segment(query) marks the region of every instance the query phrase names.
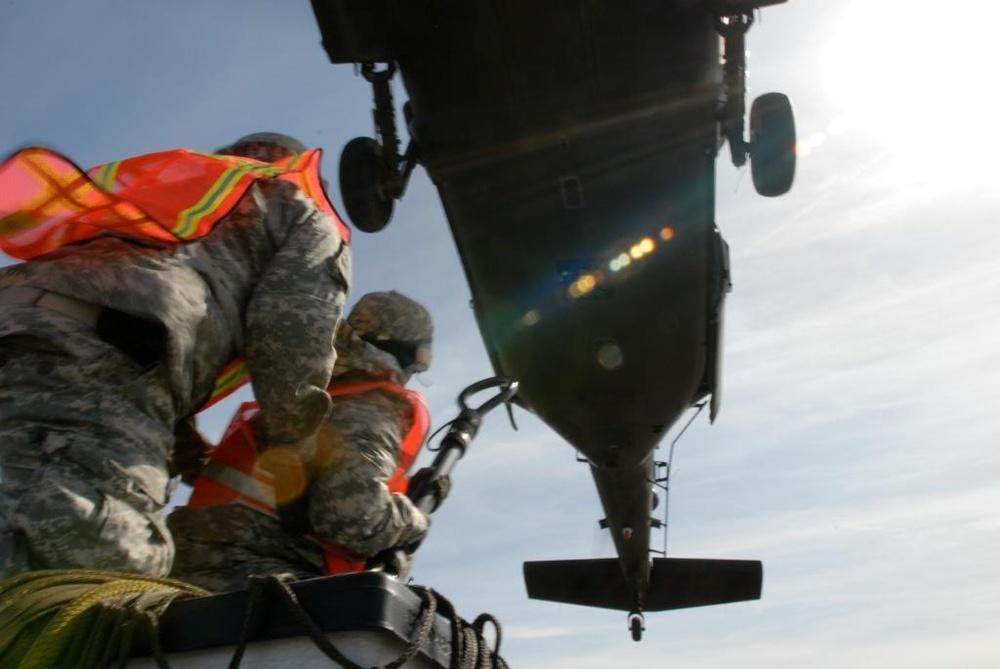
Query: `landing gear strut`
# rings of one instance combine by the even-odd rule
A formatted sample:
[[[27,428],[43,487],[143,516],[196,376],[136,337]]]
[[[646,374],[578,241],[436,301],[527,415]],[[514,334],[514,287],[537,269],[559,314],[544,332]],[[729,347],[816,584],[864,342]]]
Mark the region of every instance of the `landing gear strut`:
[[[796,134],[793,113],[789,99],[781,93],[766,93],[755,100],[750,111],[750,141],[744,139],[746,87],[746,34],[753,23],[753,16],[744,12],[716,17],[716,29],[724,40],[723,69],[724,95],[720,109],[721,132],[729,144],[733,165],[742,167],[750,157],[753,182],[758,193],[768,197],[779,196],[789,191],[794,177],[796,162]]]
[[[410,141],[404,154],[399,155],[399,142],[395,122],[395,114],[390,85],[390,81],[395,72],[395,65],[391,63],[384,69],[377,71],[374,63],[363,63],[362,74],[373,86],[375,107],[373,113],[377,139],[361,136],[348,142],[341,154],[339,170],[341,193],[347,213],[355,227],[364,232],[378,232],[387,225],[392,215],[395,200],[402,196],[416,161],[414,143]]]

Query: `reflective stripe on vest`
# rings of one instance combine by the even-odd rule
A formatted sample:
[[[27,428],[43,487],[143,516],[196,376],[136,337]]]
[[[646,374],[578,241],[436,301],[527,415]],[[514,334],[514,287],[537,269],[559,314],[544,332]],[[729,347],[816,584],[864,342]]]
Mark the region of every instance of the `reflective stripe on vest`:
[[[97,166],[85,172],[67,158],[45,147],[30,147],[18,151],[0,165],[0,249],[11,257],[27,260],[72,243],[80,242],[111,233],[169,243],[198,239],[206,234],[238,203],[255,180],[273,177],[293,183],[330,216],[343,241],[349,243],[350,231],[337,214],[324,192],[320,170],[322,151],[314,148],[271,164],[243,157],[205,154],[183,149],[147,154]],[[235,391],[250,379],[242,360],[237,357],[222,370],[203,410]]]
[[[256,402],[248,402],[241,405],[228,426],[217,448],[213,450],[211,462],[194,483],[188,506],[193,507],[228,504],[243,504],[276,517],[274,494],[269,475],[259,470],[257,463],[258,454],[255,436],[249,422],[260,412]],[[408,402],[412,411],[411,423],[402,441],[399,464],[388,483],[389,491],[396,493],[405,493],[409,484],[408,470],[416,459],[430,426],[429,412],[420,394],[391,382],[374,382],[333,383],[327,390],[332,397],[381,390],[400,396]],[[364,569],[365,558],[349,551],[331,541],[310,534],[311,539],[323,548],[328,575]]]
[[[250,381],[249,371],[243,358],[239,357],[232,360],[222,369],[217,377],[210,398],[198,409],[198,413],[204,410],[230,395]]]
[[[331,217],[343,240],[348,243],[350,233],[326,197],[319,172],[322,151],[315,148],[272,164],[241,157],[206,154],[183,149],[146,154],[82,170],[61,154],[43,147],[30,147],[18,151],[0,165],[0,249],[14,258],[29,259],[60,247],[110,233],[173,243],[202,237],[235,206],[256,179],[276,178],[294,183]]]
[[[230,503],[240,503],[276,516],[272,476],[256,467],[257,450],[255,437],[250,421],[259,411],[257,402],[244,402],[238,409],[223,435],[218,446],[212,451],[211,460],[194,483],[187,506],[196,507]]]

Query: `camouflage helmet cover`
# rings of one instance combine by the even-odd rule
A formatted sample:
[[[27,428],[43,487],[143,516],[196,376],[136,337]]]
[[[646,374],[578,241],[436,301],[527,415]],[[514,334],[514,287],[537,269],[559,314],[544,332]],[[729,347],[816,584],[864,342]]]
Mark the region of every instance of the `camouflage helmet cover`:
[[[431,348],[433,332],[432,320],[427,309],[415,301],[395,291],[368,293],[360,298],[347,317],[347,323],[358,336],[371,344],[396,356],[403,371],[410,374],[428,369],[431,359]]]
[[[296,138],[285,134],[272,132],[259,132],[242,136],[230,145],[217,149],[216,154],[237,155],[267,162],[274,162],[283,158],[305,152],[308,147]]]

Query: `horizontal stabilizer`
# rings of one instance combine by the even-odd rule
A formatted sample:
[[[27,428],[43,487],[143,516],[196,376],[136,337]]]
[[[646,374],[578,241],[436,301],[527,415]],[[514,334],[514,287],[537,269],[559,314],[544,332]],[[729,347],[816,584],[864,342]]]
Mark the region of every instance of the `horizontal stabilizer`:
[[[670,558],[655,558],[652,563],[650,582],[642,607],[643,611],[659,611],[760,599],[762,584],[762,565],[761,561]],[[623,576],[617,558],[601,559],[524,562],[524,576],[529,598],[628,611],[635,609],[635,595]]]

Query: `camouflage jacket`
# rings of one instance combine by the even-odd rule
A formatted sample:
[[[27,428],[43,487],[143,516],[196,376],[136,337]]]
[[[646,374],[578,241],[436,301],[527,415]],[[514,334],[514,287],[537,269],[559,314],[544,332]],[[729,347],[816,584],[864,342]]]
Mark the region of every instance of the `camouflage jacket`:
[[[403,439],[413,420],[411,406],[398,395],[380,390],[334,396],[331,412],[320,433],[317,457],[318,472],[311,485],[309,496],[309,511],[312,528],[318,534],[357,554],[370,557],[385,549],[412,544],[424,538],[429,525],[429,517],[415,506],[405,495],[388,491],[387,483],[397,468]],[[338,357],[334,382],[353,380],[385,380],[404,385],[405,378],[395,358],[358,338],[343,322],[337,339]]]
[[[218,371],[237,354],[244,355],[272,443],[289,443],[311,450],[312,438],[329,409],[330,401],[325,389],[336,358],[333,341],[351,279],[351,254],[331,219],[288,182],[258,181],[209,235],[191,242],[163,245],[109,236],[57,250],[34,260],[0,269],[0,289],[16,285],[27,285],[68,295],[162,325],[166,335],[162,360],[166,366],[178,418],[198,410],[211,394]]]

